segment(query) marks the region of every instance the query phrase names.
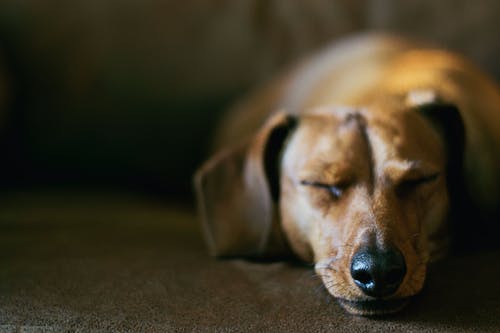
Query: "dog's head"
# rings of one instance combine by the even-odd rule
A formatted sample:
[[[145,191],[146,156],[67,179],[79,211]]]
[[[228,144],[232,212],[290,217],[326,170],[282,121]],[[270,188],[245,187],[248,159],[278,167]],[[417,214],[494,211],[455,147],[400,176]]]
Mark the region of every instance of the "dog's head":
[[[457,108],[434,101],[422,104],[407,104],[398,96],[361,108],[318,108],[296,118],[280,112],[271,117],[251,143],[220,154],[206,164],[197,175],[196,183],[207,236],[213,254],[233,256],[245,255],[260,256],[281,251],[287,245],[303,260],[315,263],[315,269],[327,289],[347,311],[357,314],[377,314],[393,312],[402,307],[409,297],[419,292],[423,285],[428,260],[442,255],[446,249],[446,217],[449,205],[449,179],[463,145],[463,130]]]

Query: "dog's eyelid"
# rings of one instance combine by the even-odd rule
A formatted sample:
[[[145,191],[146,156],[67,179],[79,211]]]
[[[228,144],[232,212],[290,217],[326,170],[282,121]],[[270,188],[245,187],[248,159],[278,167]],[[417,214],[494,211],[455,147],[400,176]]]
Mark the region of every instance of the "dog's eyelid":
[[[320,182],[318,182],[302,180],[301,183],[303,185],[310,186],[318,188],[320,188],[323,190],[327,190],[335,201],[339,199],[343,196],[345,191],[351,183],[343,182],[333,185]]]
[[[414,183],[418,184],[427,183],[433,182],[439,178],[440,174],[439,172],[433,172],[435,173],[424,174],[420,174],[409,177],[402,179],[401,183]]]
[[[408,193],[422,185],[432,183],[439,179],[440,173],[431,173],[433,174],[428,174],[417,177],[408,178],[404,179],[397,184],[396,188],[397,192],[401,195]]]
[[[326,189],[333,188],[344,189],[348,187],[349,186],[351,182],[343,181],[336,182],[332,184],[325,182],[317,181],[301,180],[300,183],[301,185],[317,187],[324,188],[328,188]]]
[[[314,181],[305,180],[301,180],[300,183],[302,185],[316,187],[328,187],[330,186],[325,183]]]

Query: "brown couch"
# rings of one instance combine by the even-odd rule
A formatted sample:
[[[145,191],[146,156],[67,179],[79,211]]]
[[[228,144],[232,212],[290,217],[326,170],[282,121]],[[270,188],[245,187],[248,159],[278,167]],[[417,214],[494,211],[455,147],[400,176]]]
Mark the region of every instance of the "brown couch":
[[[207,256],[197,221],[189,206],[172,206],[161,201],[121,193],[68,193],[24,192],[3,197],[0,206],[0,332],[257,332],[497,332],[500,325],[500,285],[498,281],[500,252],[491,252],[450,258],[431,268],[426,286],[422,294],[399,314],[380,318],[365,318],[348,315],[326,293],[311,267],[292,262],[259,263],[240,260],[217,261]]]

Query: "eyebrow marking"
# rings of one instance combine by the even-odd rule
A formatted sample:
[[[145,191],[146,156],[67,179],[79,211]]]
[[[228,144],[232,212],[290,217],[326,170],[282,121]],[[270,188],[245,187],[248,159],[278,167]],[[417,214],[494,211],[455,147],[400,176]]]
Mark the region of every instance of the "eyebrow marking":
[[[392,181],[399,181],[405,177],[409,179],[413,178],[424,177],[430,177],[433,175],[439,174],[439,168],[432,165],[427,164],[419,160],[391,160],[384,163],[384,169],[385,173],[392,175]]]
[[[417,107],[428,104],[435,103],[438,99],[436,92],[436,91],[429,89],[416,89],[418,90],[413,90],[409,92],[408,93],[405,101],[408,106],[413,107]]]
[[[398,170],[402,170],[407,171],[432,169],[433,167],[429,165],[420,160],[411,160],[405,159],[407,160],[390,160],[385,162],[385,168]]]

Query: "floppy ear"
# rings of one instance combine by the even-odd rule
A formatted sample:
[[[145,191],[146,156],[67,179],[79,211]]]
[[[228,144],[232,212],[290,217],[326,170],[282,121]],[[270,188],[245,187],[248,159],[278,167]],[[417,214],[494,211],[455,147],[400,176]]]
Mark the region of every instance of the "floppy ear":
[[[198,204],[202,219],[205,236],[212,255],[229,257],[236,256],[256,257],[275,256],[288,252],[286,241],[282,235],[278,217],[279,213],[276,204],[279,199],[279,161],[284,143],[294,123],[294,119],[284,112],[278,112],[269,119],[250,142],[234,147],[228,148],[218,153],[204,164],[195,175],[194,181]]]
[[[463,181],[463,170],[465,143],[465,133],[464,124],[458,108],[453,104],[436,101],[431,103],[419,106],[419,110],[431,123],[440,134],[444,141],[447,157],[447,178],[449,186],[454,187]]]
[[[452,222],[450,226],[453,234],[453,246],[455,250],[461,250],[456,247],[465,244],[470,243],[473,238],[471,232],[474,232],[470,226],[471,219],[474,220],[473,209],[465,183],[464,174],[465,132],[464,124],[459,110],[455,105],[438,101],[417,107],[426,119],[427,118],[442,137],[445,146],[447,157],[447,164],[446,166],[447,182],[450,204],[450,209],[449,220]]]

